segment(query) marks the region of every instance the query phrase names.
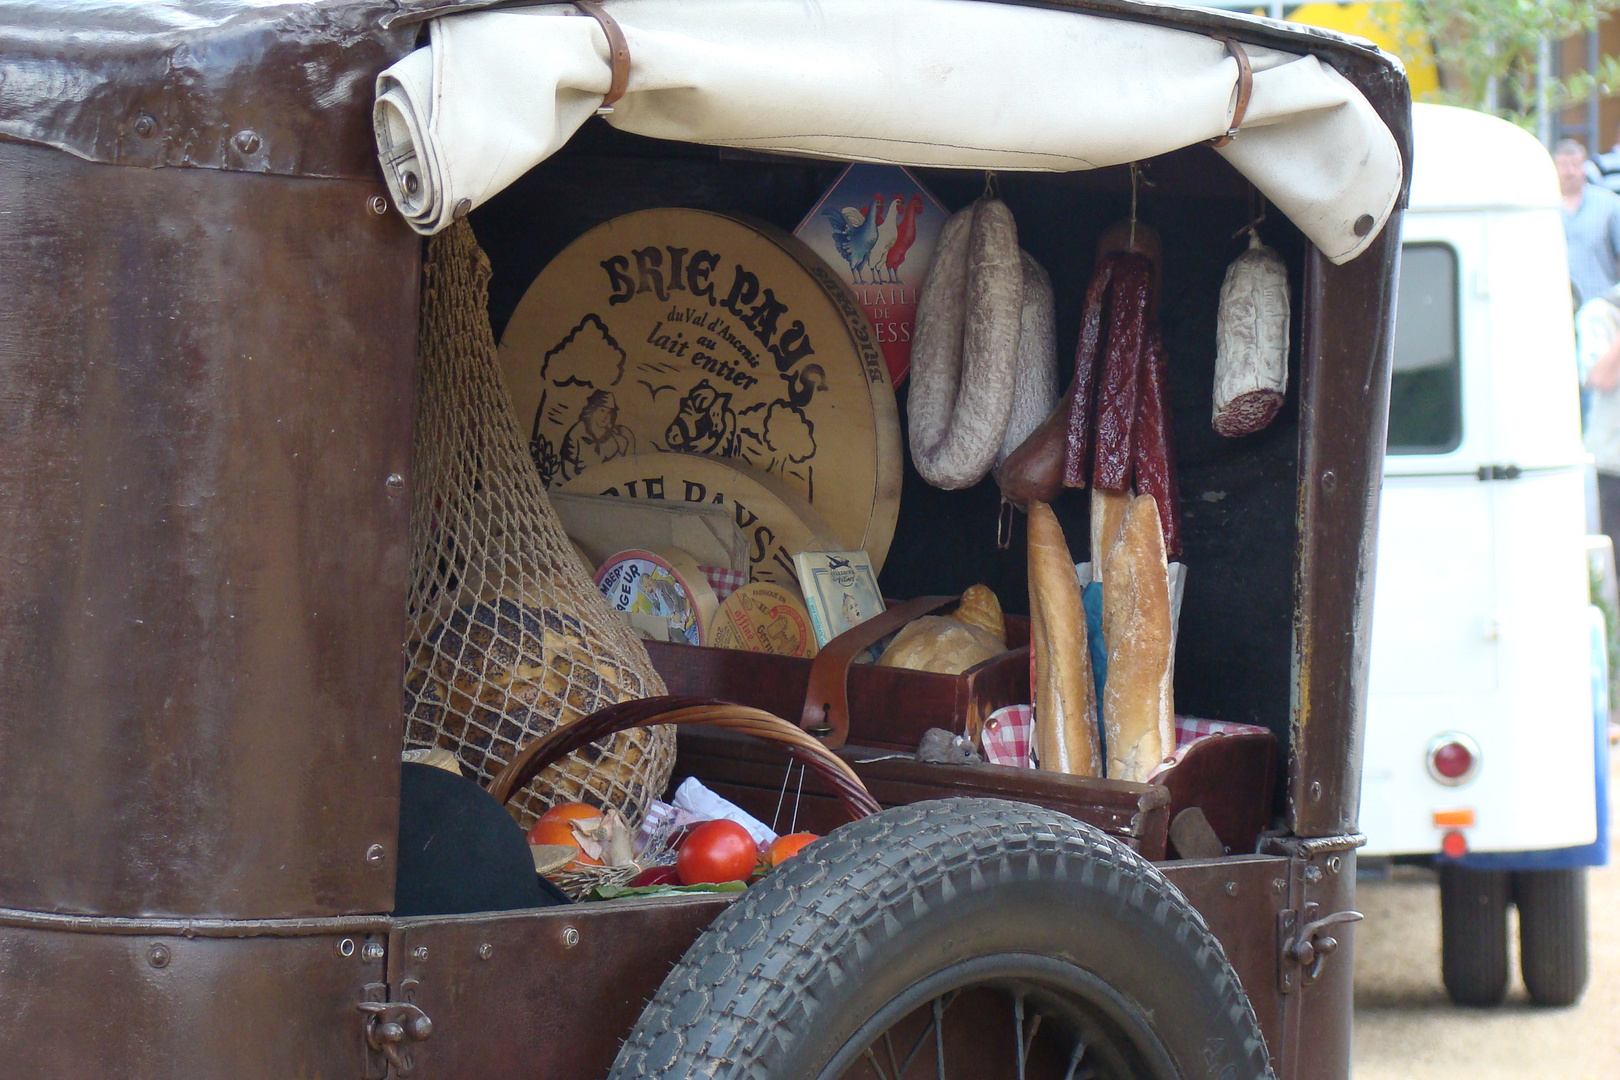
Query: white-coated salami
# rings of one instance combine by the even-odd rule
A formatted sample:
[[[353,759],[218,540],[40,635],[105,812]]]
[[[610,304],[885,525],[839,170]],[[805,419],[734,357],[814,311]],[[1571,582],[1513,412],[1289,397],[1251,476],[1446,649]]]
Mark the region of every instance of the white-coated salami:
[[[1249,248],[1228,267],[1221,289],[1218,314],[1212,427],[1220,435],[1232,437],[1254,434],[1268,425],[1282,406],[1286,395],[1290,310],[1286,265],[1275,250],[1263,244],[1252,231]]]
[[[998,468],[1016,448],[1043,422],[1056,406],[1058,394],[1054,296],[1049,275],[1027,251],[1021,253],[1023,278],[1022,303],[1012,408],[995,464]]]
[[[944,228],[930,275],[919,298],[908,410],[912,458],[921,476],[933,486],[950,489],[972,486],[988,473],[1001,446],[1012,409],[1023,296],[1023,271],[1014,218],[1001,200],[986,198],[953,216]]]

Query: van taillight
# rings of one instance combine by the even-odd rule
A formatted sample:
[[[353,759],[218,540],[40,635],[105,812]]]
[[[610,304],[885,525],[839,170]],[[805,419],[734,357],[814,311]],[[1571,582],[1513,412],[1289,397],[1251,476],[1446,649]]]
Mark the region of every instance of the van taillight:
[[[1427,766],[1429,774],[1438,782],[1450,786],[1460,785],[1471,779],[1478,770],[1480,756],[1477,744],[1469,736],[1453,732],[1436,737],[1429,745],[1427,753]]]

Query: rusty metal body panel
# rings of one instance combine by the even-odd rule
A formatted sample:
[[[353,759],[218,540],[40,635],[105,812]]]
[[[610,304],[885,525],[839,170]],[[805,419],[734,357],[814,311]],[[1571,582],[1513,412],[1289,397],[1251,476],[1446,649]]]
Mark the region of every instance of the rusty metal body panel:
[[[425,1080],[505,1080],[522,1076],[553,1080],[594,1080],[607,1074],[620,1044],[671,967],[732,898],[695,895],[674,900],[635,901],[497,914],[398,920],[389,940],[389,984],[406,988],[434,1023],[432,1038],[413,1046],[415,1073]]]
[[[409,51],[418,35],[415,27],[384,28],[379,20],[399,6],[389,0],[350,0],[341,4],[246,3],[229,0],[174,2],[65,4],[57,0],[5,0],[0,13],[0,137],[52,146],[92,161],[147,167],[184,166],[291,175],[379,179],[370,124],[374,75]]]
[[[409,455],[412,435],[418,242],[398,219],[370,209],[381,183],[289,179],[194,169],[150,170],[90,164],[51,149],[0,143],[0,536],[0,907],[102,915],[293,917],[391,910],[399,775],[400,627],[406,581]]]
[[[356,1007],[366,985],[383,979],[382,933],[373,925],[283,927],[281,936],[218,937],[221,927],[166,925],[110,925],[108,920],[62,918],[53,926],[28,925],[12,913],[0,913],[0,1047],[5,1055],[0,1074],[33,1080],[60,1080],[104,1076],[128,1080],[162,1080],[229,1076],[243,1080],[358,1080],[364,1063],[364,1018]]]

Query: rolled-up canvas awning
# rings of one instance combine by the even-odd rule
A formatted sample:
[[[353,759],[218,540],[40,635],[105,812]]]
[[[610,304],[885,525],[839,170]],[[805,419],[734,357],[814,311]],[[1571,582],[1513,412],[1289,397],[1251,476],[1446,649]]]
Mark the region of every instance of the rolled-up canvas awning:
[[[631,57],[627,89],[606,120],[623,131],[664,139],[836,159],[998,170],[1072,171],[1137,161],[1226,134],[1235,109],[1240,67],[1221,40],[1197,32],[1075,12],[963,0],[609,0],[603,6],[622,29]],[[431,23],[430,43],[380,74],[375,119],[382,164],[397,204],[418,231],[429,235],[490,198],[562,146],[597,109],[611,85],[610,49],[603,27],[568,4],[447,16]],[[1251,45],[1252,93],[1239,135],[1218,151],[1336,263],[1354,258],[1377,236],[1400,197],[1403,168],[1396,140],[1359,90],[1317,58]]]

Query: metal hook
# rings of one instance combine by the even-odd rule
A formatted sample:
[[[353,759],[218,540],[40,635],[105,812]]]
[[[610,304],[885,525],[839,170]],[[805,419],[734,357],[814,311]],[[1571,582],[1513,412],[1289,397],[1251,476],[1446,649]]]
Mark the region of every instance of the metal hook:
[[[1013,517],[1013,504],[1003,496],[999,509],[997,529],[997,549],[1004,551],[1010,548]]]
[[[1132,161],[1130,165],[1131,197],[1131,203],[1129,221],[1130,228],[1129,241],[1129,250],[1134,252],[1136,248],[1136,228],[1138,217],[1138,206],[1139,186],[1141,178],[1141,167],[1139,162]]]
[[[982,198],[999,198],[999,191],[997,177],[994,171],[987,170],[985,173],[985,181],[983,194]]]
[[[1249,222],[1231,235],[1234,239],[1247,233],[1253,239],[1258,241],[1258,226],[1266,220],[1267,200],[1252,183],[1248,185]]]

